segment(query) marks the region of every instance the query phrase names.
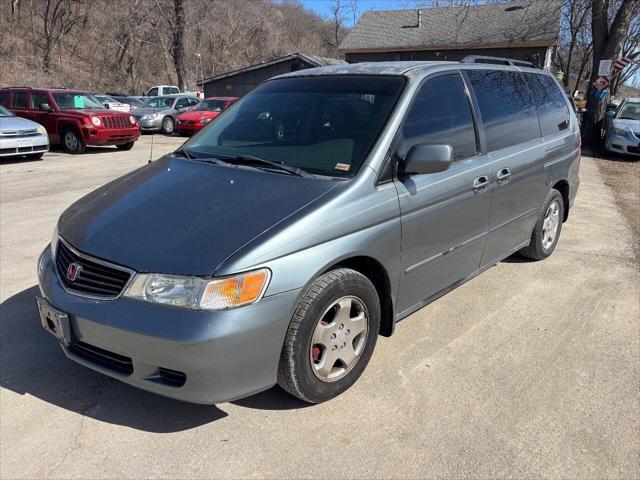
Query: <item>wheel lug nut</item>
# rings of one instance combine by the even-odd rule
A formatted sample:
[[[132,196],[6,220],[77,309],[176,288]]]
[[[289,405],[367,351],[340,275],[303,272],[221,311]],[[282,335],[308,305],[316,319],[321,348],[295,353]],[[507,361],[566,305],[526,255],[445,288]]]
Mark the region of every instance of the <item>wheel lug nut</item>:
[[[336,334],[334,333],[331,335],[331,339],[335,339],[336,338]]]
[[[347,328],[346,334],[349,335],[350,334],[350,330],[348,329]]]
[[[339,330],[341,330],[345,327],[344,326],[342,323],[339,327]]]
[[[335,344],[332,348],[332,351],[334,351],[338,348],[337,347]]]
[[[345,348],[346,347],[346,343],[343,343],[341,347],[341,348]]]

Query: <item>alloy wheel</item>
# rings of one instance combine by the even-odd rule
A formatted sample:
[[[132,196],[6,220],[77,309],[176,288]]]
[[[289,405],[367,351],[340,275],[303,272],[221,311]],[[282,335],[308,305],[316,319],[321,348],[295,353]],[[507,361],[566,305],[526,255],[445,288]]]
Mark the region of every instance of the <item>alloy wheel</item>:
[[[338,299],[331,306],[326,309],[316,327],[311,341],[310,358],[312,369],[317,378],[326,382],[336,381],[346,376],[357,363],[365,347],[368,333],[368,313],[363,301],[355,296],[346,296]]]
[[[545,250],[548,250],[555,242],[560,222],[559,216],[560,208],[558,201],[553,201],[548,207],[544,217],[543,226],[542,244]]]

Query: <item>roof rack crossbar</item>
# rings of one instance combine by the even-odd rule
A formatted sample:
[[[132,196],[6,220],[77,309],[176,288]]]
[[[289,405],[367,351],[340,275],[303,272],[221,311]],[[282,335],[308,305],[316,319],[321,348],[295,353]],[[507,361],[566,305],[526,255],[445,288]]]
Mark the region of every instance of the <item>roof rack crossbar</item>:
[[[489,56],[473,55],[466,55],[461,61],[461,63],[489,63],[506,65],[515,66],[534,67],[533,63],[528,61],[512,59],[510,58]]]

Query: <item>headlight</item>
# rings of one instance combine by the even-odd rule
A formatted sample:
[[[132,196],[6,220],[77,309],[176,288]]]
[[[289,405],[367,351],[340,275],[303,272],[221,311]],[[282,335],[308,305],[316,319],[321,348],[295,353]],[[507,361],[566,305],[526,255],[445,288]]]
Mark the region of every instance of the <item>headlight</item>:
[[[228,277],[216,279],[156,274],[137,274],[123,296],[139,300],[185,308],[207,310],[219,310],[237,307],[257,302],[263,296],[270,278],[270,272],[267,268]]]
[[[209,118],[203,117],[201,118],[200,119],[200,123],[205,124],[209,123],[212,120]]]
[[[53,258],[55,258],[55,256],[59,239],[59,235],[57,223],[54,229],[50,243],[51,247],[51,253]]]
[[[613,128],[613,133],[614,135],[626,137],[627,135],[627,131],[624,130],[619,128]]]
[[[38,133],[42,135],[46,135],[47,134],[47,130],[42,126],[38,126],[37,130],[37,134]]]
[[[136,120],[134,116],[130,115],[129,118],[131,124],[134,125],[136,124]]]
[[[97,117],[93,116],[92,118],[91,116],[91,123],[95,126],[97,127],[101,125],[102,122],[101,121],[99,117]]]
[[[152,113],[145,116],[146,119],[150,120],[154,120],[158,118],[159,118],[160,114],[156,113]]]

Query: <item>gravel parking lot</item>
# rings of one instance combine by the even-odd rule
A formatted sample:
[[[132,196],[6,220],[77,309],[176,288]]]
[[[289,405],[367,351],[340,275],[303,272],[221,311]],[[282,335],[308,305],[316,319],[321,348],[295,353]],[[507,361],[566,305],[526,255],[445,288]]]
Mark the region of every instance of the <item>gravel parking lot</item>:
[[[640,272],[634,260],[633,232],[592,158],[582,158],[582,187],[555,254],[544,262],[528,262],[514,256],[401,322],[392,338],[381,338],[368,369],[355,386],[339,398],[318,406],[305,406],[276,388],[250,398],[213,407],[187,404],[147,394],[70,362],[39,324],[33,299],[37,292],[36,259],[50,238],[56,218],[71,202],[100,185],[148,162],[152,137],[154,158],[179,146],[183,138],[145,135],[129,153],[103,148],[75,157],[54,150],[41,161],[0,162],[0,375],[0,477],[5,478],[241,478],[380,478],[471,477],[640,478]]]

